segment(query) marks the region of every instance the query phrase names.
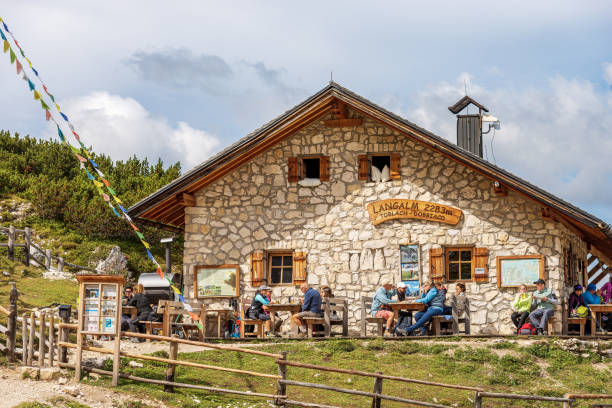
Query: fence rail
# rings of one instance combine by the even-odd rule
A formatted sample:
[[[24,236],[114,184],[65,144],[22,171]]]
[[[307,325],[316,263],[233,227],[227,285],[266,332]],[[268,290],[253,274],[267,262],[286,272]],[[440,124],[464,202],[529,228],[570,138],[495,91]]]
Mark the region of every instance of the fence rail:
[[[11,261],[15,259],[15,248],[25,248],[23,260],[24,264],[29,265],[31,260],[48,270],[52,269],[52,262],[56,261],[56,268],[59,272],[63,272],[64,268],[68,267],[79,270],[85,270],[93,272],[97,272],[95,269],[67,262],[63,257],[53,255],[51,250],[42,248],[31,240],[31,230],[28,226],[24,229],[18,229],[13,226],[5,227],[0,227],[0,235],[7,235],[8,239],[6,243],[0,241],[0,247],[8,248],[8,257]],[[17,243],[19,236],[23,236],[23,243]],[[37,257],[32,255],[35,251],[42,256]],[[36,259],[43,257],[43,261]]]

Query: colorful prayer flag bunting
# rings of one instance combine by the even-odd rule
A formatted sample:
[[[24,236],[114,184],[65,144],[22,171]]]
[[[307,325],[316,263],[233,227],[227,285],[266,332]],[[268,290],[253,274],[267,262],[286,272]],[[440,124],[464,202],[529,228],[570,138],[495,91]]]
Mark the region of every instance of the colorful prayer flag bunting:
[[[16,56],[13,51],[12,48],[9,47],[10,53],[10,58],[11,64],[15,62],[16,58]]]
[[[51,114],[49,110],[45,110],[46,121],[47,120],[48,122],[51,118]]]
[[[3,52],[7,52],[9,50],[10,46],[9,42],[6,39],[3,44]]]

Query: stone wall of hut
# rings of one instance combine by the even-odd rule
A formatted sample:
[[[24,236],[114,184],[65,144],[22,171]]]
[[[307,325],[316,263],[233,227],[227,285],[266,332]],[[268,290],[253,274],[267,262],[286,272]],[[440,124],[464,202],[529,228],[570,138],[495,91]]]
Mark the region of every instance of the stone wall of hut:
[[[351,330],[357,331],[361,317],[360,296],[372,296],[383,280],[400,281],[399,244],[420,243],[421,281],[429,278],[429,248],[463,245],[488,248],[488,283],[467,282],[467,291],[472,307],[472,333],[512,333],[511,304],[517,289],[497,289],[496,256],[541,254],[545,256],[547,282],[560,295],[565,295],[563,284],[563,250],[571,245],[573,252],[586,257],[585,243],[562,224],[542,217],[541,205],[511,190],[506,197],[493,194],[491,180],[468,168],[421,145],[401,134],[372,120],[364,119],[363,125],[355,128],[329,128],[324,126],[322,118],[197,193],[196,206],[186,208],[184,259],[186,294],[193,296],[193,272],[196,265],[240,264],[241,268],[240,295],[252,298],[255,289],[250,286],[250,254],[256,250],[288,249],[307,253],[308,282],[314,286],[329,285],[335,294],[349,298],[349,319]],[[406,198],[445,204],[464,211],[461,220],[454,226],[431,221],[410,219],[392,220],[373,227],[366,209],[367,203],[390,198]],[[300,155],[325,155],[330,157],[330,181],[315,187],[304,187],[288,182],[288,157]],[[358,181],[357,155],[382,152],[401,153],[401,179],[382,183]],[[273,297],[282,300],[299,293],[295,286],[279,286],[273,288]],[[449,296],[454,292],[454,285],[448,282]],[[560,313],[556,330],[561,330]]]

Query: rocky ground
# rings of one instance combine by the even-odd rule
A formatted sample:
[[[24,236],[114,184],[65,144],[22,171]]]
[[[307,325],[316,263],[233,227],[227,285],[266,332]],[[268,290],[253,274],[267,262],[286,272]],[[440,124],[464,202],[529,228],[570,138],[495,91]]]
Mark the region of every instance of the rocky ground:
[[[0,405],[6,407],[13,407],[25,402],[39,402],[54,405],[52,401],[59,398],[69,401],[74,401],[92,408],[113,408],[125,406],[134,401],[140,402],[142,407],[152,406],[163,408],[167,407],[163,403],[142,398],[135,398],[124,393],[115,392],[108,389],[75,382],[72,376],[59,370],[43,370],[40,375],[41,379],[23,378],[35,373],[36,371],[23,366],[13,369],[2,367],[0,371],[0,389],[2,389],[2,401]]]

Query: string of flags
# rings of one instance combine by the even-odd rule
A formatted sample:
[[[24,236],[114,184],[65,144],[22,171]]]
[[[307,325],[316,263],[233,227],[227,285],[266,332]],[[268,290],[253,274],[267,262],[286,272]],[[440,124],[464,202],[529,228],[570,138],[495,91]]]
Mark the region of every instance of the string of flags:
[[[203,329],[199,316],[193,312],[192,308],[186,301],[181,292],[165,274],[159,264],[150,251],[150,244],[146,241],[145,237],[128,214],[121,201],[105,175],[94,160],[93,154],[89,152],[73,124],[57,103],[55,96],[51,94],[46,84],[23,50],[21,46],[2,18],[0,16],[0,36],[3,52],[8,54],[11,64],[15,64],[17,73],[26,83],[35,101],[40,101],[41,107],[45,112],[45,119],[55,124],[60,141],[71,149],[79,163],[80,167],[86,174],[88,179],[92,181],[97,191],[118,218],[123,218],[128,222],[146,250],[147,257],[155,264],[157,273],[162,279],[166,279],[177,296],[199,329]],[[67,140],[61,128],[50,107],[46,102],[34,83],[25,71],[24,67],[8,39],[5,32],[10,36],[20,55],[26,62],[40,84],[46,96],[51,100],[51,104],[55,109],[55,114],[59,116],[70,130],[71,135],[76,141],[79,147],[75,147]]]

